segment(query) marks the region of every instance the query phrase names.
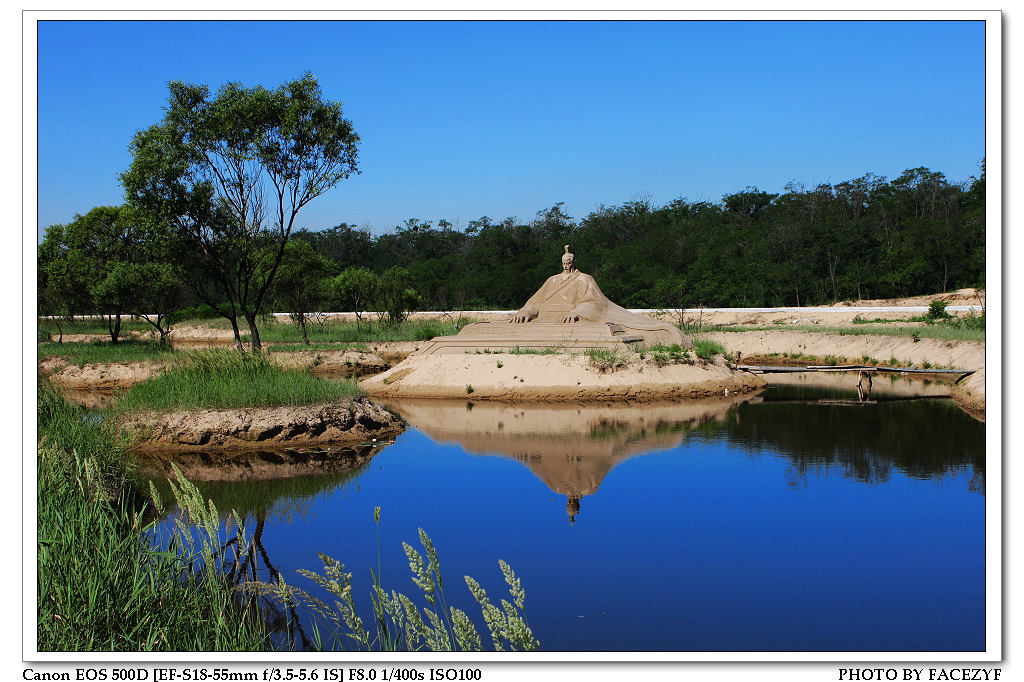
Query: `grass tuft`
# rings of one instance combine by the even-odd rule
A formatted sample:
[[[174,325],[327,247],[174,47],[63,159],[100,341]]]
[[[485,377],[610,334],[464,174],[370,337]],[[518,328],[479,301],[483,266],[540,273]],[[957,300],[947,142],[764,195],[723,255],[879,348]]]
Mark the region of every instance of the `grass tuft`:
[[[693,340],[697,357],[706,361],[712,360],[717,355],[725,355],[726,350],[722,344],[716,341],[704,338],[696,337]]]
[[[240,353],[234,350],[203,350],[177,356],[164,374],[135,385],[116,402],[115,410],[126,412],[141,410],[164,411],[179,409],[254,407],[309,404],[338,401],[360,395],[362,391],[353,379],[328,379],[315,376],[309,371],[282,368],[262,354]]]

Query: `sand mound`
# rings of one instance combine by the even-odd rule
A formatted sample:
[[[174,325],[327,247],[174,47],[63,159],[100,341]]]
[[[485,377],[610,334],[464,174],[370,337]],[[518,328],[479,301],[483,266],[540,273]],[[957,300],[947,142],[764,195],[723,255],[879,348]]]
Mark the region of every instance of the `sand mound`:
[[[485,353],[481,354],[411,356],[391,370],[361,381],[360,386],[371,396],[385,398],[452,398],[538,401],[695,398],[758,390],[764,386],[762,378],[743,372],[734,372],[721,361],[717,363],[672,364],[659,367],[649,360],[630,359],[626,366],[604,369],[594,366],[588,356],[569,354],[536,355],[530,354]]]

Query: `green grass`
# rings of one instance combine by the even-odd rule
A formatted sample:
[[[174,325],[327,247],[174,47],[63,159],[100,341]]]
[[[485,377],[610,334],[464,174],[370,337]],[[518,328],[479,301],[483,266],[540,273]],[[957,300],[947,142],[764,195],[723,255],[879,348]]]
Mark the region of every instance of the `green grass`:
[[[357,650],[374,651],[483,651],[483,641],[476,627],[464,611],[450,604],[442,576],[437,550],[426,532],[420,527],[419,536],[424,554],[407,543],[402,543],[412,575],[412,580],[420,589],[427,606],[421,608],[405,594],[385,588],[381,580],[382,568],[380,561],[380,507],[375,507],[373,516],[377,524],[378,564],[375,571],[371,568],[372,585],[369,591],[373,610],[373,620],[367,625],[358,614],[352,581],[352,573],[335,559],[320,552],[322,572],[299,569],[298,573],[331,595],[330,603],[303,589],[283,582],[254,584],[255,589],[279,602],[284,608],[302,604],[320,619],[313,627],[312,643],[315,649],[341,649],[345,643],[354,644]],[[467,588],[479,607],[495,651],[530,651],[539,649],[540,644],[526,621],[525,592],[520,580],[506,562],[498,560],[511,599],[500,599],[501,608],[495,605],[480,584],[468,575],[464,577]]]
[[[305,344],[301,342],[295,343],[290,342],[284,343],[274,342],[273,345],[264,346],[264,350],[270,352],[285,352],[327,350],[341,350],[350,349],[362,351],[368,350],[365,342],[316,343]]]
[[[916,335],[920,338],[960,341],[985,341],[985,326],[977,327],[977,322],[962,322],[963,318],[955,318],[944,322],[911,327],[871,326],[859,323],[849,326],[809,325],[788,325],[785,330],[838,335],[840,336],[849,335],[855,336],[864,335],[891,336],[912,338]],[[778,331],[779,327],[766,325],[756,326],[744,326],[736,325],[706,328],[704,332],[737,332],[760,331]]]
[[[617,368],[626,366],[628,362],[628,356],[624,353],[620,353],[618,349],[612,348],[589,348],[585,353],[589,360],[590,365],[601,371],[613,370]]]
[[[95,334],[110,335],[106,319],[90,318],[77,318],[73,320],[60,319],[59,324],[51,319],[40,318],[36,324],[40,332],[48,334],[58,334],[62,331],[64,335],[73,334]],[[144,320],[133,320],[127,316],[121,316],[120,334],[124,334],[130,331],[155,331],[155,328]]]
[[[66,402],[44,378],[40,379],[38,412],[40,431],[38,495],[38,649],[46,651],[257,651],[272,648],[260,597],[279,600],[285,620],[294,616],[291,606],[303,605],[334,628],[313,627],[312,645],[317,649],[340,648],[346,638],[365,650],[482,651],[483,640],[465,612],[448,604],[434,544],[421,529],[420,538],[426,557],[403,542],[415,583],[421,588],[428,606],[421,610],[407,596],[382,588],[380,561],[372,577],[373,621],[367,629],[356,612],[350,573],[336,561],[322,554],[324,572],[298,571],[333,595],[331,604],[285,582],[243,584],[242,558],[249,555],[253,540],[241,517],[230,511],[225,520],[213,502],[177,471],[167,487],[182,513],[175,517],[170,541],[156,547],[153,522],[144,521],[145,498],[130,482],[124,451],[127,442],[110,421],[85,420],[85,411]],[[540,645],[525,620],[525,593],[517,576],[504,561],[498,561],[512,600],[501,599],[499,609],[476,581],[467,576],[464,581],[478,605],[495,650],[536,650]],[[160,492],[151,484],[149,497],[159,516],[165,511]],[[206,358],[218,368],[228,363]]]
[[[60,357],[66,359],[69,363],[81,366],[88,364],[130,363],[148,360],[161,361],[171,359],[177,355],[170,345],[161,346],[158,342],[151,341],[124,340],[115,345],[104,341],[80,343],[69,343],[43,342],[38,344],[38,357],[42,359],[50,357]]]
[[[711,360],[717,355],[726,355],[726,350],[723,345],[719,342],[699,337],[694,337],[693,340],[697,357],[703,360]]]
[[[240,353],[234,350],[218,349],[192,352],[181,356],[164,374],[137,384],[120,397],[113,408],[121,413],[140,410],[165,411],[181,409],[251,407],[310,404],[337,401],[363,394],[352,379],[336,380],[316,377],[311,372],[281,368],[263,354]]]
[[[565,349],[553,347],[535,348],[515,346],[507,352],[513,355],[550,355],[561,354],[567,352]]]
[[[211,561],[199,562],[198,551],[180,536],[173,546],[152,548],[152,526],[143,521],[143,496],[128,482],[123,437],[106,423],[84,419],[85,411],[64,401],[44,378],[39,385],[39,429],[37,507],[38,647],[46,651],[255,650],[267,647],[266,629],[255,613],[241,608],[222,573],[196,569],[196,565],[216,565]]]
[[[684,349],[677,344],[667,345],[657,344],[643,349],[640,353],[642,360],[648,355],[654,364],[660,367],[670,364],[691,363],[693,360],[690,349]]]
[[[354,320],[333,320],[320,324],[307,320],[307,335],[312,344],[384,342],[391,341],[419,341],[428,340],[436,336],[454,335],[460,329],[475,320],[463,317],[461,326],[457,329],[454,322],[446,319],[407,320],[398,325],[392,326],[373,320],[364,321],[357,326]],[[262,343],[303,343],[300,326],[283,320],[258,326]],[[247,330],[243,335],[243,340],[247,340],[249,336]]]

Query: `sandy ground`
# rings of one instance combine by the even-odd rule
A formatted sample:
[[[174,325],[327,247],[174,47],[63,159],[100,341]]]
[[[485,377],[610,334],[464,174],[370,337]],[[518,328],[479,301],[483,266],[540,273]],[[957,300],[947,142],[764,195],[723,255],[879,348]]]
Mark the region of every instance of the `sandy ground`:
[[[439,354],[411,357],[386,372],[360,381],[360,386],[373,398],[448,398],[541,401],[636,399],[644,400],[707,397],[759,390],[765,384],[760,377],[744,372],[735,372],[722,363],[675,364],[658,367],[650,361],[632,360],[625,367],[603,371],[593,366],[588,356],[567,354],[547,355],[493,353],[489,354]]]
[[[953,398],[975,417],[983,416],[985,401],[985,344],[981,342],[922,339],[915,343],[912,338],[888,336],[844,335],[779,330],[768,332],[719,332],[705,335],[710,339],[720,342],[730,354],[740,353],[740,362],[751,356],[762,358],[773,353],[798,353],[820,359],[828,355],[835,356],[841,362],[860,363],[864,356],[882,362],[895,358],[901,366],[922,366],[926,361],[933,365],[976,371],[952,389]]]

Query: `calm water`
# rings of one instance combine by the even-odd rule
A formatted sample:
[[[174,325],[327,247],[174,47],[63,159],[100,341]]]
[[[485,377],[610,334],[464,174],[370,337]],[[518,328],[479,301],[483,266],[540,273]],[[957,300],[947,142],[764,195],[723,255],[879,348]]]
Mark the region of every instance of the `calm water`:
[[[355,595],[369,620],[369,567],[378,565],[374,506],[382,507],[381,542],[384,584],[417,598],[400,542],[416,544],[418,526],[427,530],[438,549],[450,601],[477,618],[479,611],[460,578],[473,575],[493,598],[507,596],[496,560],[506,559],[524,582],[528,619],[544,650],[679,651],[971,651],[984,649],[985,428],[946,400],[906,400],[911,393],[945,393],[947,389],[876,380],[871,404],[857,404],[851,380],[828,387],[793,379],[745,402],[540,407],[458,402],[392,402],[411,426],[390,446],[353,453],[335,468],[281,462],[280,456],[191,457],[183,468],[192,479],[257,477],[270,480],[200,483],[221,509],[234,507],[260,522],[260,577],[267,578],[269,567],[304,589],[313,586],[294,571],[319,568],[318,550],[341,560],[354,574]]]

